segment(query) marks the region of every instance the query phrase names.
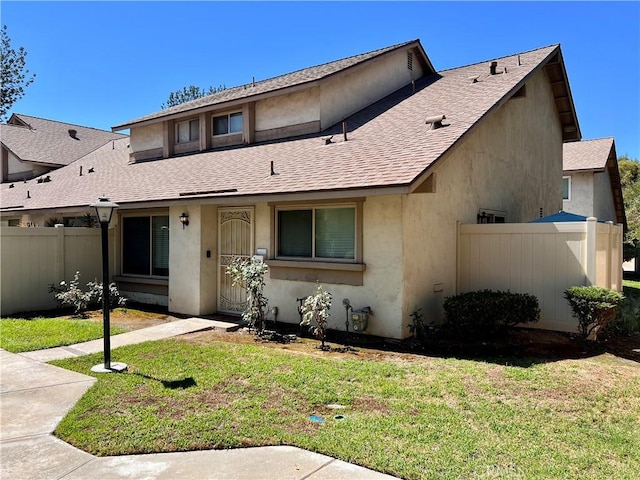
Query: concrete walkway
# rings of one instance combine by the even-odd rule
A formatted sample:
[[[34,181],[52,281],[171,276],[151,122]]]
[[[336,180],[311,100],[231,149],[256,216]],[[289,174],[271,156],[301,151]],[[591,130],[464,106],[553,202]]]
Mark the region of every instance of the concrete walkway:
[[[281,446],[226,450],[217,450],[108,457],[96,457],[73,447],[51,435],[56,426],[71,408],[96,381],[94,377],[70,371],[44,363],[51,360],[102,352],[103,343],[101,339],[76,345],[20,354],[13,354],[0,349],[0,480],[31,480],[143,479],[192,480],[218,479],[261,480],[394,479],[389,476],[322,455],[306,451],[295,447]],[[192,318],[159,325],[111,337],[112,347],[171,337],[187,333],[214,328],[229,330],[239,328],[235,324],[206,319]]]

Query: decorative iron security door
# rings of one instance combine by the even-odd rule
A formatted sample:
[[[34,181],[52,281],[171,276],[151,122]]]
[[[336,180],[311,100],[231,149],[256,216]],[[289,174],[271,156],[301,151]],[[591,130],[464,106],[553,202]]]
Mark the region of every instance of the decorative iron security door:
[[[219,209],[218,214],[219,235],[218,244],[219,258],[218,299],[218,311],[224,313],[239,314],[244,310],[246,303],[246,295],[244,287],[240,285],[233,286],[231,277],[225,274],[227,266],[237,257],[249,258],[253,255],[254,247],[253,214],[253,208],[231,208]]]

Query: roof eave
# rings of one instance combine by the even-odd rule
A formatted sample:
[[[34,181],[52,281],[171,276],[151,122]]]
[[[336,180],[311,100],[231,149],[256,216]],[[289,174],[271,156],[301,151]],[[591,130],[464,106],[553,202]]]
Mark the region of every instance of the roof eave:
[[[581,141],[582,137],[574,102],[560,45],[559,44],[543,63],[543,68],[548,75],[551,83],[560,121],[561,121],[563,142]]]

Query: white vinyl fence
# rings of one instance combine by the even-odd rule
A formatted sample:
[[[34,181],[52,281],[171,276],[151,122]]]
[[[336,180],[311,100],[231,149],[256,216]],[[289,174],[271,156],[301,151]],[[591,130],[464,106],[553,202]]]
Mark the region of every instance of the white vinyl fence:
[[[36,311],[54,308],[58,305],[52,294],[48,293],[48,285],[72,280],[76,271],[80,272],[80,284],[85,289],[87,281],[102,280],[101,233],[100,229],[59,226],[55,228],[33,228],[3,227],[0,231],[1,272],[0,283],[0,315],[5,316],[21,312]],[[113,251],[113,231],[110,229],[110,245]],[[113,254],[109,257],[113,263]],[[112,264],[109,271],[113,272]]]
[[[561,331],[576,332],[577,323],[563,294],[568,287],[575,286],[596,285],[622,292],[622,226],[609,223],[598,223],[595,218],[590,218],[585,222],[568,222],[548,223],[459,225],[457,277],[458,293],[487,289],[531,294],[537,296],[541,312],[541,320],[534,327]]]

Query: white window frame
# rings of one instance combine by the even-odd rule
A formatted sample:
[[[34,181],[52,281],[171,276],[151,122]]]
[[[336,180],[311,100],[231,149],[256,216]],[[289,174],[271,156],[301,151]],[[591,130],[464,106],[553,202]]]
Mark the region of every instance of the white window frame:
[[[212,137],[222,137],[224,136],[241,134],[244,127],[244,117],[243,112],[240,110],[226,113],[216,113],[211,116],[211,133]],[[226,133],[215,133],[215,118],[226,117],[228,130]],[[237,115],[239,114],[242,119],[242,123],[243,127],[238,131],[230,131],[231,121],[231,116]]]
[[[571,181],[571,176],[563,176],[563,184],[566,179],[567,181],[567,198],[564,198],[564,194],[562,200],[564,201],[571,201],[571,186],[572,188]]]
[[[191,119],[175,123],[175,144],[183,144],[198,141],[199,139],[199,118],[193,118]],[[180,142],[179,130],[180,126],[186,124],[189,132],[189,139],[186,141]],[[197,134],[197,138],[192,138],[191,133],[191,122],[197,122],[198,126],[196,130]]]
[[[278,206],[275,209],[274,220],[275,254],[275,258],[279,260],[294,260],[320,262],[351,263],[359,263],[360,255],[359,247],[360,243],[358,238],[362,235],[359,216],[361,214],[357,204],[351,203],[327,204],[309,204]],[[331,208],[350,208],[354,210],[354,233],[353,258],[325,257],[316,257],[316,240],[315,236],[316,224],[316,210],[330,209]],[[279,255],[280,246],[279,233],[279,212],[284,211],[295,211],[299,210],[312,210],[312,222],[311,257],[296,257]]]

